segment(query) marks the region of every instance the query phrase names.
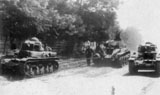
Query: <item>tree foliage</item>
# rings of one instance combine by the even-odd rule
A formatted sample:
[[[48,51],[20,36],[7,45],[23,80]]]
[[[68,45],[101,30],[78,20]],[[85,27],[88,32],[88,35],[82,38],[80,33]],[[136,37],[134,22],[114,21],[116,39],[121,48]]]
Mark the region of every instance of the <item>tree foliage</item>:
[[[3,11],[3,26],[4,32],[3,34],[11,39],[23,40],[32,36],[36,36],[40,38],[49,44],[53,44],[54,40],[64,40],[81,41],[90,39],[91,40],[100,41],[110,39],[116,39],[119,34],[120,30],[120,29],[116,21],[116,13],[115,11],[119,3],[118,0],[5,0],[2,5],[1,8]]]

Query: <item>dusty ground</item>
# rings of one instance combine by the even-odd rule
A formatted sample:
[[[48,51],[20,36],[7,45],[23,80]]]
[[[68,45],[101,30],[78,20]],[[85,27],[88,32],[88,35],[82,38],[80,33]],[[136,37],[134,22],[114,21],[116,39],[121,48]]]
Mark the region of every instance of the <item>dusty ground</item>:
[[[160,82],[160,78],[154,77],[153,73],[140,73],[137,75],[132,75],[128,74],[128,67],[126,66],[123,68],[119,68],[121,69],[105,66],[106,67],[89,66],[91,67],[86,66],[85,61],[84,59],[74,60],[76,59],[70,59],[66,60],[60,60],[60,70],[57,72],[43,76],[28,79],[18,80],[11,81],[2,76],[0,76],[0,95],[159,95]],[[66,65],[69,64],[71,65]]]

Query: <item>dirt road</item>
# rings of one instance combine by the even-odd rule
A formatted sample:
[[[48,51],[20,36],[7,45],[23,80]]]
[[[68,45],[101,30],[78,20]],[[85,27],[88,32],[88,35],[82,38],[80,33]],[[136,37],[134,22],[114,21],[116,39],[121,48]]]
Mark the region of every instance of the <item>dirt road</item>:
[[[55,73],[39,77],[27,79],[20,80],[10,81],[5,78],[1,76],[0,77],[0,95],[159,95],[160,82],[160,78],[155,77],[154,78],[153,73],[141,73],[138,75],[129,75],[128,72],[128,68],[126,65],[125,67],[120,69],[111,67],[99,67],[93,66],[87,67],[84,60],[80,61],[81,60],[77,61],[76,62],[79,62],[79,64],[83,64],[80,68],[77,64],[73,65],[76,67],[77,66],[78,68],[72,68],[68,65],[65,64],[61,65],[61,70]],[[62,68],[66,65],[66,67],[70,68],[71,69],[66,69]],[[75,63],[75,61],[73,61],[73,59],[69,60],[72,61]],[[64,62],[66,61],[62,61],[60,62]],[[68,60],[66,63],[69,62]]]

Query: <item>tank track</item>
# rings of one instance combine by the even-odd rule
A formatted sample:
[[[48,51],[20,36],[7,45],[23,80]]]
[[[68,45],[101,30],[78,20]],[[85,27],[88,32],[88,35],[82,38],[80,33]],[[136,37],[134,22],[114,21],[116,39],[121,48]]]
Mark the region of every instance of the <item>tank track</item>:
[[[122,68],[124,66],[128,64],[128,60],[130,55],[128,54],[124,55],[119,57],[120,58],[114,59],[116,60],[112,62],[115,62],[116,65],[118,65],[118,67]]]
[[[23,74],[27,77],[34,77],[40,75],[51,73],[56,71],[57,69],[58,71],[59,66],[58,62],[54,60],[39,60],[35,59],[37,60],[29,60],[24,64],[23,69]]]
[[[45,74],[47,74],[57,71],[59,67],[59,65],[57,59],[59,58],[43,58],[39,59],[35,58],[37,59],[31,58],[33,59],[22,60],[20,59],[12,60],[10,64],[12,64],[11,66],[9,65],[3,65],[2,68],[2,74],[12,76],[17,75],[23,77],[31,77],[29,78]]]

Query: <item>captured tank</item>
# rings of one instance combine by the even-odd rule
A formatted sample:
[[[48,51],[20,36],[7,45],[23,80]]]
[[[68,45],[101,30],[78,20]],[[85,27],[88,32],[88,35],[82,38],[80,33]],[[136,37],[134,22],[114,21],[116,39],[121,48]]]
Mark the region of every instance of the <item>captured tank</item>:
[[[22,42],[21,48],[18,53],[15,53],[14,56],[10,57],[4,56],[1,58],[1,73],[4,74],[9,74],[13,75],[17,74],[22,76],[33,77],[37,75],[43,75],[41,74],[51,73],[57,70],[58,70],[59,66],[58,62],[58,58],[56,56],[56,52],[52,52],[51,48],[44,48],[44,45],[40,42],[38,38],[34,37],[33,38],[26,40],[23,44]]]
[[[160,73],[160,56],[157,52],[157,48],[156,45],[153,44],[149,42],[146,42],[144,45],[140,45],[138,48],[138,52],[133,52],[130,58],[129,59],[129,70],[130,74],[135,74],[139,71],[137,70],[155,70],[156,75],[158,75],[159,77]]]
[[[130,51],[125,47],[120,47],[118,43],[119,42],[113,41],[107,41],[107,42],[100,44],[96,49],[95,55],[93,59],[93,62],[96,64],[109,64],[113,66],[123,67],[124,65],[128,63],[128,59],[130,55]]]

